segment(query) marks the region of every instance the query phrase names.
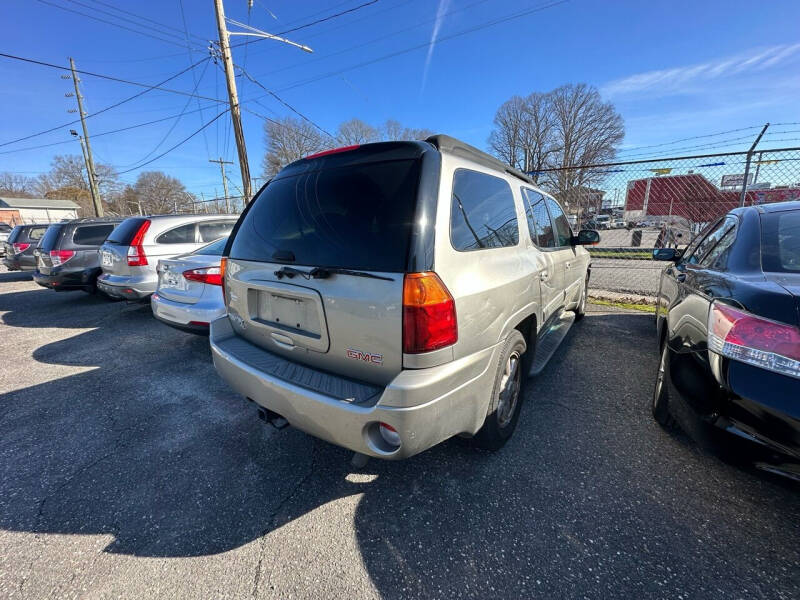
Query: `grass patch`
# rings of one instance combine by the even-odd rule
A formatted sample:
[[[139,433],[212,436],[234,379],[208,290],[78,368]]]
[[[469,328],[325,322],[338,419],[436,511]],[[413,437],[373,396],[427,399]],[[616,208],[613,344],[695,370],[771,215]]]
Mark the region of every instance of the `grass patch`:
[[[589,297],[589,303],[597,305],[610,306],[620,308],[634,310],[651,313],[655,313],[655,306],[648,304],[642,304],[610,301]]]

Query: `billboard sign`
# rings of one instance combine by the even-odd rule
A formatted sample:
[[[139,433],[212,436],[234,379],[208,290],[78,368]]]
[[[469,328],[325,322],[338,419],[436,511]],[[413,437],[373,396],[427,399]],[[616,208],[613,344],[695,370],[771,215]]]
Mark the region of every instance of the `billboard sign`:
[[[745,179],[745,174],[729,174],[722,176],[721,187],[741,187]],[[753,174],[749,172],[747,179],[747,184],[750,185],[753,179]]]

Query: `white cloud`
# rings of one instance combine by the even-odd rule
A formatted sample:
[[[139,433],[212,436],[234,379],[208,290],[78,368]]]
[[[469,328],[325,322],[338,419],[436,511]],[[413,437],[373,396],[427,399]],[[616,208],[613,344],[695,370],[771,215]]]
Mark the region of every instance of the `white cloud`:
[[[681,93],[692,89],[694,85],[702,84],[718,79],[752,71],[759,71],[775,67],[796,56],[800,51],[800,43],[754,49],[748,52],[703,63],[659,70],[654,70],[636,74],[609,82],[601,87],[601,94],[610,98],[643,94],[650,96],[663,96]]]
[[[450,4],[450,0],[440,0],[439,3],[432,33],[424,67],[422,83],[420,93],[424,92],[428,74],[428,72],[434,49],[437,41],[440,29],[444,21],[444,17]]]

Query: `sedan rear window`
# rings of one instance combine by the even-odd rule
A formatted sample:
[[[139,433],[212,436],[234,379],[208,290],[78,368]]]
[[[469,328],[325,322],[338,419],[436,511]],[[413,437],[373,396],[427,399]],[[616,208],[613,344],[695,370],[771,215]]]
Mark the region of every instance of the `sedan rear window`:
[[[403,272],[406,266],[420,175],[420,162],[416,159],[364,163],[312,171],[273,180],[259,195],[243,220],[230,249],[230,258],[267,262],[271,261],[310,266],[335,267],[372,271]]]
[[[193,252],[191,254],[195,255],[218,256],[222,256],[228,240],[228,237],[223,237],[205,246],[204,246]]]
[[[106,240],[108,243],[120,245],[129,245],[143,223],[147,219],[140,217],[131,217],[121,222],[111,233]]]
[[[800,210],[762,214],[762,260],[764,272],[783,272],[800,273]]]

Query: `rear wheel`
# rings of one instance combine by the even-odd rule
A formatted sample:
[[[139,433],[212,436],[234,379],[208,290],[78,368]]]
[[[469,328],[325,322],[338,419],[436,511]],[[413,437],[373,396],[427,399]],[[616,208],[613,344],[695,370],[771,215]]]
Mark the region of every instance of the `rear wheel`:
[[[523,363],[522,358],[526,349],[524,337],[518,330],[514,330],[508,337],[502,350],[487,414],[483,427],[475,436],[474,441],[478,446],[486,449],[495,450],[501,448],[511,437],[516,427],[522,403],[521,389],[523,378]]]
[[[670,413],[667,381],[669,366],[669,349],[666,340],[663,345],[655,382],[652,405],[652,414],[655,419],[662,427],[669,428],[674,427],[676,423],[674,418]]]

